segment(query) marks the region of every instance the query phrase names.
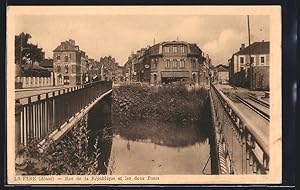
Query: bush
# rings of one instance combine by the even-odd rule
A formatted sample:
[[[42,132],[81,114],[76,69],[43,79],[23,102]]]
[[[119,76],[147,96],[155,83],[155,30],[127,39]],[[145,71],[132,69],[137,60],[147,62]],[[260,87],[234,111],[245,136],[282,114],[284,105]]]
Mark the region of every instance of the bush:
[[[64,137],[61,141],[56,142],[52,142],[48,148],[41,153],[38,149],[38,143],[34,138],[30,144],[25,150],[29,156],[29,160],[27,162],[27,167],[23,169],[27,174],[42,175],[98,175],[102,173],[99,170],[98,164],[99,164],[98,160],[101,155],[98,146],[98,138],[93,146],[94,147],[88,147],[89,136],[89,132],[87,129],[87,117],[82,119],[80,123],[71,130],[69,134]]]

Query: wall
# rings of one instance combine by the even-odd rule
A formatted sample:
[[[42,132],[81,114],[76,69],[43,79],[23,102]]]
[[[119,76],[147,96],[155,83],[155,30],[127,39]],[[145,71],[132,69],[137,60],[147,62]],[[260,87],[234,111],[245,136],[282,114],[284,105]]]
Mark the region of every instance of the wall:
[[[54,77],[56,76],[52,74],[51,77],[16,77],[15,80],[15,88],[18,89],[28,88],[39,87],[43,87],[56,86],[63,85],[63,81],[56,78]],[[54,83],[54,78],[55,78],[55,82]]]
[[[252,77],[251,89],[256,90],[269,90],[269,66],[257,66],[252,68],[253,72]]]
[[[75,52],[54,52],[53,56],[54,68],[54,72],[62,76],[62,79],[64,79],[64,77],[69,77],[69,85],[75,85],[80,84],[82,83],[81,71],[81,57],[79,53]],[[65,66],[68,65],[68,71],[66,74],[65,70]],[[68,62],[65,62],[65,56],[68,56]],[[60,56],[60,60],[56,58],[58,57],[56,56]],[[60,66],[60,70],[59,71],[58,66]]]

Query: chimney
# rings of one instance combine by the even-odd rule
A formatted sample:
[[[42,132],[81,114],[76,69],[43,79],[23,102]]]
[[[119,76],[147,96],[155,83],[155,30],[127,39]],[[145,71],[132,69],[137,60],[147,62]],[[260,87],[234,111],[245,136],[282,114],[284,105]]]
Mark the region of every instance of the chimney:
[[[245,48],[245,44],[243,44],[245,43],[241,44],[240,50],[244,49]]]
[[[264,40],[261,41],[264,42]]]
[[[75,40],[69,39],[69,43],[74,46],[75,46]]]

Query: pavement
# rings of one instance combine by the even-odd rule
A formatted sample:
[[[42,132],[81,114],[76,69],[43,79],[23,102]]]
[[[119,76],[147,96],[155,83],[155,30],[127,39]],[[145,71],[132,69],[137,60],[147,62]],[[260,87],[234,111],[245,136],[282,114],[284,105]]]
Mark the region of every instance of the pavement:
[[[226,96],[233,102],[238,109],[242,115],[244,115],[246,119],[252,123],[254,128],[253,129],[265,142],[269,142],[270,125],[269,121],[268,121],[260,116],[241,102],[235,99],[233,94],[237,93],[240,96],[244,96],[244,97],[248,96],[248,92],[249,93],[255,94],[258,98],[264,97],[264,91],[252,91],[248,89],[243,88],[239,88],[233,87],[229,85],[215,85],[215,86],[218,90],[223,91]],[[266,102],[268,102],[268,98]]]
[[[59,86],[43,87],[28,88],[24,89],[16,89],[15,92],[15,99],[19,99],[28,97],[33,96],[40,94],[51,92],[62,89],[64,89],[69,88],[74,86],[67,85],[63,85],[65,86]]]
[[[269,103],[269,98],[266,98],[265,95],[266,91],[256,91],[240,87],[233,87],[229,85],[216,84],[215,87],[220,90],[221,90],[226,93],[227,92],[236,92],[240,94],[251,94],[255,96],[260,100],[265,102],[268,103]]]

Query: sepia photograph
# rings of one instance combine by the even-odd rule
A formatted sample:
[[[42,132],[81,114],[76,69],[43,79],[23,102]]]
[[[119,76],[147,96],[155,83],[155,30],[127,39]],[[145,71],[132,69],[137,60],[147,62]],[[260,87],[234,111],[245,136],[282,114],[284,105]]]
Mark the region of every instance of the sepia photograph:
[[[208,184],[241,183],[252,184],[281,183],[281,27],[281,10],[279,6],[143,6],[55,6],[13,6],[7,8],[8,16],[7,39],[7,108],[7,172],[9,184]]]

